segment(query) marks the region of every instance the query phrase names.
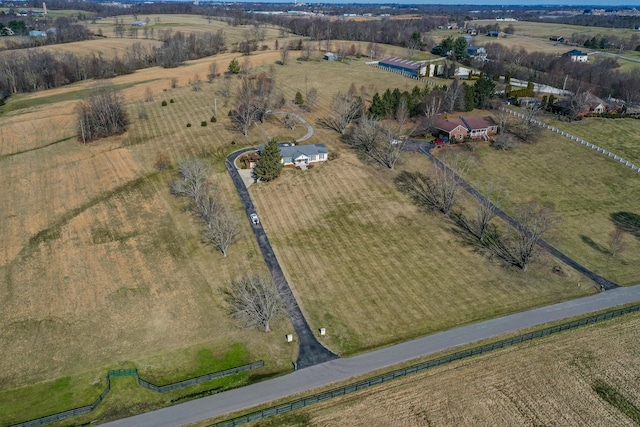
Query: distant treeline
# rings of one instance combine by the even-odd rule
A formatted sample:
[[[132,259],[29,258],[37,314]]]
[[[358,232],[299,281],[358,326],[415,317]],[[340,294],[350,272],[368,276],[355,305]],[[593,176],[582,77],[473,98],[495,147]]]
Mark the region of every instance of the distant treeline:
[[[154,66],[175,67],[184,61],[213,55],[227,50],[224,32],[220,30],[215,33],[205,33],[199,36],[167,32],[162,47],[147,47],[135,42],[122,56],[107,58],[98,53],[88,56],[81,56],[69,52],[57,53],[43,50],[9,51],[0,53],[0,100],[12,94],[53,88],[91,78],[102,79],[130,73],[138,69]]]

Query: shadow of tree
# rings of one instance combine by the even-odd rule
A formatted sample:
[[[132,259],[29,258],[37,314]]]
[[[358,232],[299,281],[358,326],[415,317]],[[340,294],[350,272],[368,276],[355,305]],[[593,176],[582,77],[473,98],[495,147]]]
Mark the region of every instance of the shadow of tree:
[[[593,249],[603,254],[610,254],[609,250],[594,241],[589,237],[584,235],[580,235],[580,237],[582,241]]]
[[[636,237],[636,238],[640,238],[640,215],[635,213],[627,212],[616,212],[611,215],[611,219],[615,226],[622,228],[623,230]]]

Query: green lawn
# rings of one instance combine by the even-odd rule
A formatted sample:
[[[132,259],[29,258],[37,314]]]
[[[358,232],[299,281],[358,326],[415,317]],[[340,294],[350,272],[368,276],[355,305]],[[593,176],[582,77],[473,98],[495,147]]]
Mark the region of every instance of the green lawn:
[[[475,186],[490,179],[507,190],[512,201],[519,202],[534,200],[552,204],[560,219],[557,229],[549,240],[559,249],[587,267],[609,279],[624,285],[640,284],[640,240],[629,233],[626,237],[626,250],[618,257],[612,258],[608,252],[608,240],[617,223],[615,219],[625,212],[633,217],[640,214],[640,180],[638,174],[605,156],[549,131],[544,131],[542,140],[538,144],[517,146],[513,151],[501,152],[489,147],[482,147],[477,151],[478,167],[471,172],[470,181]]]
[[[640,120],[636,119],[609,119],[592,117],[570,123],[566,121],[557,120],[553,116],[547,115],[542,119],[547,123],[570,134],[574,135],[614,153],[635,164],[640,166]]]

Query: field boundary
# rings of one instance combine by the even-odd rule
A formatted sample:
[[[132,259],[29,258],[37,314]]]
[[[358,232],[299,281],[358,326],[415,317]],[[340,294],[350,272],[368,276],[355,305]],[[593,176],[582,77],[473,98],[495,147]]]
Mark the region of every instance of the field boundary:
[[[530,119],[530,122],[539,126],[568,138],[609,157],[628,167],[634,171],[640,173],[640,167],[625,159],[594,144],[588,142],[580,138],[563,131],[538,120]],[[528,120],[526,116],[507,108],[500,107],[500,111],[506,112],[522,119]]]
[[[212,427],[231,427],[240,425],[285,413],[337,397],[356,392],[370,387],[453,362],[459,360],[511,346],[561,332],[619,317],[629,313],[640,312],[640,303],[627,307],[595,315],[535,331],[457,352],[452,354],[375,376],[371,378],[350,384],[304,398],[298,399],[291,402],[278,405],[208,426]]]
[[[157,386],[141,379],[136,368],[113,370],[108,371],[106,379],[107,384],[105,388],[99,396],[92,404],[66,411],[12,425],[9,427],[32,427],[39,426],[70,418],[75,416],[88,414],[94,410],[100,404],[110,391],[110,379],[116,377],[135,376],[139,385],[150,390],[161,393],[183,388],[188,386],[202,383],[213,379],[220,378],[234,374],[259,368],[264,366],[264,361],[261,360],[256,362],[225,370],[212,373],[182,381],[161,386]]]

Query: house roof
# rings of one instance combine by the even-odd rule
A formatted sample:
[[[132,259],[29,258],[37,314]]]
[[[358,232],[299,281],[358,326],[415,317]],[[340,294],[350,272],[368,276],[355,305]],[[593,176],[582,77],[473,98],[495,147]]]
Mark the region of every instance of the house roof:
[[[438,119],[435,124],[436,128],[448,132],[450,132],[459,126],[466,127],[462,120],[461,120],[457,118],[453,119],[450,119],[446,120],[442,119]]]
[[[562,55],[564,56],[587,56],[587,53],[585,53],[579,50],[575,49],[571,50]]]
[[[488,116],[482,117],[461,117],[461,120],[466,123],[466,127],[470,130],[479,129],[485,129],[492,126],[497,126],[497,124],[492,117]]]
[[[308,156],[320,154],[328,154],[328,150],[325,144],[309,144],[305,145],[301,145],[282,147],[280,149],[282,158],[290,158],[295,159],[301,156]]]
[[[460,125],[470,131],[480,129],[486,129],[492,126],[498,126],[491,116],[477,117],[464,117],[460,116],[459,118],[450,119],[446,120],[442,119],[437,119],[435,126],[439,129],[448,132],[450,132]]]
[[[425,65],[424,63],[414,62],[415,61],[406,60],[394,57],[391,57],[386,59],[379,61],[379,65],[384,65],[395,66],[410,69],[415,69],[413,70],[419,69]]]

